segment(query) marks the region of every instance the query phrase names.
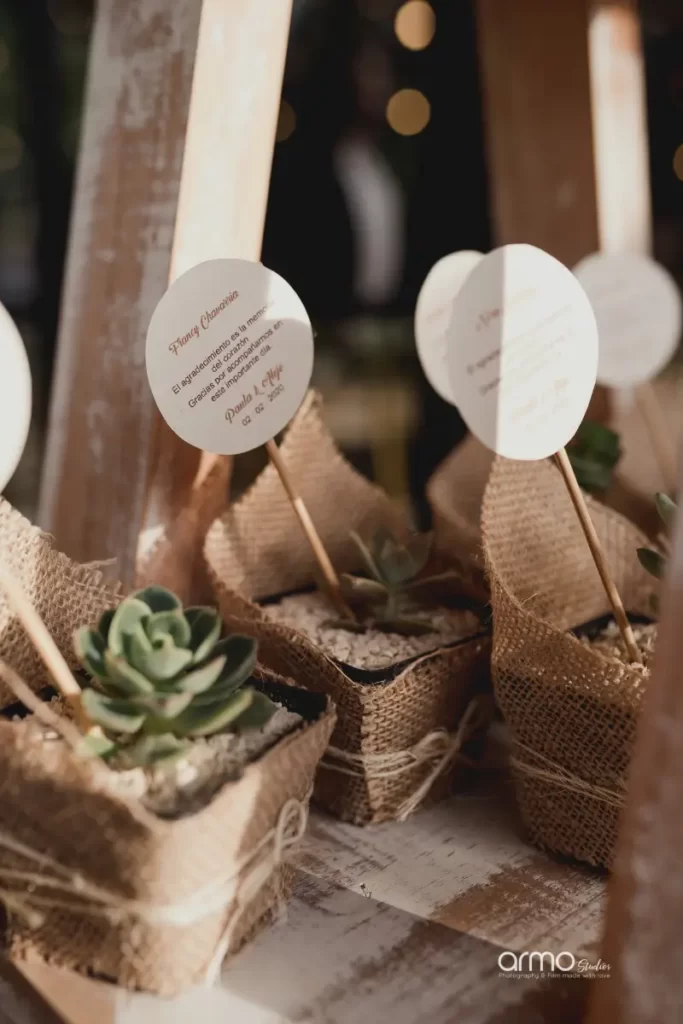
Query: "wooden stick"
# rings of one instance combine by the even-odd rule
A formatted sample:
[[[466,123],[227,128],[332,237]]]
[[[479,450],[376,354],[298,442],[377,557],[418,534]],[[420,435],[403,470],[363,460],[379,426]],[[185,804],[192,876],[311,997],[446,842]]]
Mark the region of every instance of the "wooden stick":
[[[355,617],[343,597],[341,590],[339,579],[302,498],[298,495],[286,465],[275,442],[271,440],[266,443],[268,456],[275,467],[321,570],[330,599],[343,617],[355,621]]]
[[[90,724],[83,710],[81,700],[81,691],[64,658],[35,608],[31,603],[18,582],[3,564],[0,568],[0,584],[7,594],[18,616],[61,693],[73,708],[77,722],[84,733],[89,732]]]
[[[676,493],[677,479],[677,461],[675,449],[671,435],[657,399],[652,383],[647,382],[640,385],[635,391],[635,396],[638,409],[645,423],[656,458],[659,464],[666,490],[670,497],[674,498]]]
[[[622,635],[628,654],[632,662],[642,664],[642,657],[636,645],[632,630],[627,618],[622,600],[610,575],[603,551],[583,496],[565,449],[561,448],[555,457],[568,490],[607,595],[613,610],[615,619]]]

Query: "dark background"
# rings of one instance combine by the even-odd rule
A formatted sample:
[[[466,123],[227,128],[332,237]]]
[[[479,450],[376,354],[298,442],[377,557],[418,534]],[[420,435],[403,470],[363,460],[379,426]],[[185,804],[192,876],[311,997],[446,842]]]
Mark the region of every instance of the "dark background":
[[[410,494],[419,508],[426,478],[464,432],[458,414],[427,387],[414,355],[412,317],[419,288],[430,267],[444,254],[461,248],[490,249],[491,235],[472,4],[469,0],[430,0],[437,22],[432,41],[422,50],[408,49],[397,38],[393,22],[402,0],[296,0],[283,93],[280,139],[276,146],[262,261],[287,278],[303,298],[317,330],[316,382],[324,390],[331,426],[351,458],[399,498]],[[7,497],[33,515],[39,478],[93,7],[93,0],[0,0],[0,296],[24,335],[33,369],[36,405],[30,443]],[[647,78],[656,256],[680,279],[683,275],[683,186],[673,169],[674,152],[683,142],[683,1],[646,0],[642,5]],[[370,295],[357,280],[363,244],[339,169],[341,151],[366,154],[394,199],[386,280],[380,291]],[[385,114],[388,98],[403,87],[420,91],[428,100],[432,116],[423,131],[406,137],[391,129]],[[245,480],[253,468],[245,463],[239,471]]]

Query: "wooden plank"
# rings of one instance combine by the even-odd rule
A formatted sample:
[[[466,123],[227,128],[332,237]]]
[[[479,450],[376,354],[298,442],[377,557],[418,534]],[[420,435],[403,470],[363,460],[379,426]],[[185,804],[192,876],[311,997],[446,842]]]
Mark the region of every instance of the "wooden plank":
[[[144,369],[144,341],[149,318],[167,283],[200,6],[199,0],[179,0],[171,6],[164,0],[100,0],[92,38],[80,164],[77,179],[41,497],[40,524],[56,536],[59,546],[80,561],[117,557],[123,580],[131,580],[146,491],[150,441],[155,416]]]
[[[263,933],[225,968],[219,989],[197,990],[170,1002],[143,995],[126,995],[89,982],[115,1008],[115,1024],[182,1024],[191,1019],[213,1021],[234,1020],[244,1024],[285,1024],[306,1021],[316,1024],[353,1024],[360,1020],[409,1024],[422,1019],[434,1024],[539,1024],[579,1024],[587,990],[580,980],[546,982],[537,978],[507,978],[498,969],[498,947],[309,876],[301,879],[284,923]]]
[[[600,936],[605,882],[598,874],[555,861],[533,848],[526,839],[514,806],[512,782],[506,778],[483,780],[470,791],[420,812],[401,825],[390,823],[359,829],[318,814],[314,815],[295,863],[302,870],[425,919],[435,921],[511,950],[535,949],[540,939],[548,938],[551,950],[569,949],[577,954],[594,950]]]
[[[171,263],[171,280],[203,260],[230,257],[260,259],[291,12],[291,0],[203,0]],[[138,557],[143,557],[171,516],[175,517],[182,508],[198,466],[197,452],[181,442],[157,415]],[[205,459],[200,473],[206,473],[212,459]]]
[[[681,940],[681,921],[683,917],[683,885],[681,867],[683,853],[683,694],[680,672],[683,650],[681,619],[683,612],[683,516],[678,515],[670,570],[662,605],[663,612],[658,635],[656,664],[642,716],[631,770],[627,805],[623,817],[619,848],[609,898],[606,935],[602,956],[611,968],[609,980],[595,987],[590,1024],[652,1024],[680,1020],[683,1003],[683,944]]]

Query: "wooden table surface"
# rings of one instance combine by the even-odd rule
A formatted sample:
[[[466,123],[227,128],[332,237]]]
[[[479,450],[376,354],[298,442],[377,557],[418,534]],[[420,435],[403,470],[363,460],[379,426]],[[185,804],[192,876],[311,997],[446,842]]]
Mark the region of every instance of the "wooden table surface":
[[[570,1024],[581,1022],[588,985],[581,979],[512,978],[499,970],[497,959],[502,950],[569,950],[577,956],[596,954],[601,927],[605,879],[594,873],[553,860],[528,845],[515,812],[512,785],[507,776],[494,773],[449,801],[423,811],[402,825],[388,824],[358,830],[314,812],[298,857],[299,879],[285,920],[260,936],[224,969],[220,988],[195,991],[173,1002],[128,993],[44,966],[4,964],[0,971],[0,1024],[181,1024],[192,1019],[239,1024],[354,1024],[362,1020],[380,1024]]]

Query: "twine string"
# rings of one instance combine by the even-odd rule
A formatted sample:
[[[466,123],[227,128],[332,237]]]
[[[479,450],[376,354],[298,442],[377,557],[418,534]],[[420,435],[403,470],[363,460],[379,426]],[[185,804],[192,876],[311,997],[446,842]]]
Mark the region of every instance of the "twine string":
[[[438,777],[445,772],[456,758],[466,761],[461,751],[464,744],[482,725],[485,720],[481,701],[475,697],[468,705],[455,731],[450,733],[444,727],[430,731],[413,746],[404,750],[379,754],[355,753],[330,745],[320,764],[321,768],[350,776],[373,780],[395,777],[421,765],[432,765],[431,769],[399,807],[396,814],[396,820],[404,821],[420,806]]]
[[[624,783],[620,783],[620,788],[614,789],[589,782],[531,748],[517,741],[515,746],[533,758],[542,762],[542,765],[534,765],[513,755],[510,759],[510,763],[514,769],[529,778],[536,779],[578,794],[585,795],[620,810],[624,806],[626,790]]]

